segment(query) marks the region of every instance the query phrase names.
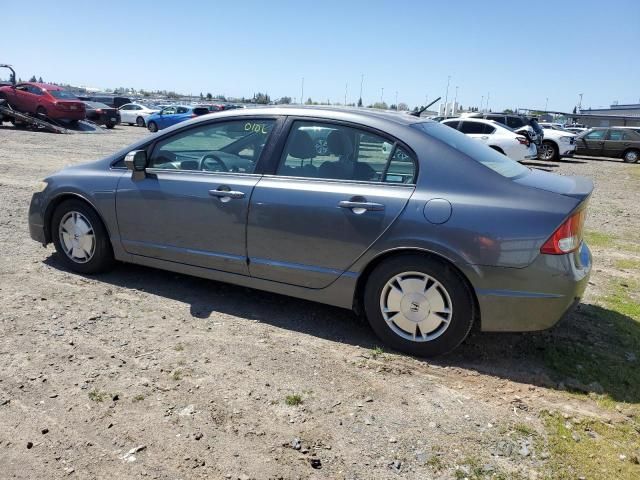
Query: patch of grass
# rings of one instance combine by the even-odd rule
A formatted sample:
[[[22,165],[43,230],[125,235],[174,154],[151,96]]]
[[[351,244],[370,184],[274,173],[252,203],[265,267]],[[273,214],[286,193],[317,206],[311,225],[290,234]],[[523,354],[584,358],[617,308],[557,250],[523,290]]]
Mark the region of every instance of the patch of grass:
[[[182,379],[182,372],[179,370],[177,369],[172,372],[171,377],[173,380],[178,381]]]
[[[143,401],[145,398],[146,397],[142,394],[138,394],[133,397],[132,402],[136,403],[139,402]]]
[[[441,471],[444,467],[444,463],[442,459],[439,455],[434,455],[428,459],[426,463],[431,468],[436,471]]]
[[[542,417],[547,430],[548,444],[551,455],[548,465],[551,470],[550,478],[561,480],[573,480],[582,476],[589,478],[609,478],[619,480],[630,480],[640,478],[640,465],[633,463],[632,458],[640,448],[640,434],[637,430],[640,426],[627,423],[614,425],[606,424],[598,420],[586,419],[577,424],[572,424],[570,429],[566,427],[567,422],[561,415],[545,413]],[[627,456],[621,461],[621,455]],[[574,440],[574,435],[579,441]]]
[[[183,351],[185,347],[184,346],[182,343],[178,343],[180,344],[175,345],[174,350],[179,352]]]
[[[615,261],[615,266],[619,269],[640,270],[640,260],[630,259],[619,259]]]
[[[640,303],[631,298],[629,292],[636,292],[640,284],[630,280],[617,280],[609,285],[607,295],[600,300],[605,308],[593,305],[583,305],[579,313],[575,314],[578,318],[570,336],[548,335],[538,339],[536,348],[542,352],[545,365],[557,381],[567,382],[567,386],[570,390],[591,391],[598,394],[597,400],[601,406],[608,408],[615,406],[616,402],[626,402],[640,406]],[[566,381],[573,378],[580,383],[579,388]]]
[[[88,394],[88,396],[91,401],[98,402],[103,402],[107,395],[107,393],[105,392],[100,391],[96,389],[92,389]]]
[[[514,431],[521,435],[526,436],[534,436],[538,433],[536,431],[527,425],[523,423],[518,423],[513,426]]]
[[[486,479],[499,480],[517,480],[523,478],[517,472],[510,472],[508,475],[493,465],[489,468],[482,464],[481,460],[476,457],[467,457],[459,464],[467,468],[464,469],[460,468],[455,470],[455,478],[461,480],[465,479],[472,480],[482,480]]]
[[[377,359],[378,357],[382,357],[384,354],[385,353],[382,347],[377,346],[372,349],[371,355],[373,359]]]
[[[297,406],[303,403],[303,400],[301,395],[297,394],[293,394],[291,395],[287,395],[285,399],[285,403],[290,406]]]
[[[615,237],[609,234],[604,233],[596,231],[587,231],[583,234],[588,245],[594,247],[601,247],[601,248],[614,246]]]

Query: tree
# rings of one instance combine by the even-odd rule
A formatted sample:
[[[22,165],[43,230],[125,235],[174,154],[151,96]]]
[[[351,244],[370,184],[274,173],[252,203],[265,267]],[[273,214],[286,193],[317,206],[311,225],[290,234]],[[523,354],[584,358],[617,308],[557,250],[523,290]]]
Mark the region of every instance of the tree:
[[[385,110],[389,108],[386,102],[375,102],[374,104],[370,106],[371,108],[384,109],[386,109]]]
[[[502,111],[504,112],[501,113],[508,114],[513,114],[514,112],[514,111],[508,108]]]
[[[363,105],[362,98],[360,97],[357,104],[358,107],[362,107]]]
[[[30,78],[29,82],[37,82],[37,79],[35,75],[34,75]]]
[[[311,98],[310,96],[305,103],[307,105],[312,105],[313,103],[312,99]]]
[[[199,96],[201,100],[204,99],[203,93],[201,91]]]
[[[292,103],[292,101],[291,97],[285,96],[279,99],[277,103],[280,104],[287,104],[287,105]]]
[[[259,93],[255,95],[254,99],[255,103],[260,104],[269,104],[270,102],[270,98],[268,94],[264,92],[264,94],[259,92]]]
[[[206,95],[207,100],[212,100],[213,97],[211,93],[209,91]]]
[[[38,78],[38,82],[40,83],[44,83],[43,78],[41,76]]]
[[[408,111],[409,109],[408,105],[406,103],[402,102],[400,102],[397,107],[398,110],[403,111]]]

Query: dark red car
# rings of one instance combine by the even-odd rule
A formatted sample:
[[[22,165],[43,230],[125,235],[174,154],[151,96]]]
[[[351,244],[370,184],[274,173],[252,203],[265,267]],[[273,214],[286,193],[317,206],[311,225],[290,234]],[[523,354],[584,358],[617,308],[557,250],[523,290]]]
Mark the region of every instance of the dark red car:
[[[13,108],[22,112],[37,114],[46,117],[53,119],[74,120],[80,120],[85,119],[86,111],[84,103],[71,93],[58,86],[42,83],[35,83],[27,82],[11,86],[6,86],[0,87],[0,98],[6,99]]]

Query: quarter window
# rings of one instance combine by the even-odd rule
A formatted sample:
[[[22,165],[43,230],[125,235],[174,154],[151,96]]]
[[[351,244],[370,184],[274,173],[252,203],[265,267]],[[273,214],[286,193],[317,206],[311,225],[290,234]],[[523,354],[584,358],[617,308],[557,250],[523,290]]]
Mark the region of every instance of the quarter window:
[[[607,137],[607,140],[616,141],[629,140],[631,139],[629,134],[628,133],[621,130],[610,130]]]
[[[263,148],[267,141],[275,120],[239,120],[210,124],[189,129],[159,141],[154,148],[149,164],[150,168],[212,172],[253,173]]]
[[[277,175],[316,178],[411,184],[415,182],[416,169],[415,162],[411,155],[396,143],[374,133],[346,126],[319,122],[296,121],[290,133],[277,171]]]

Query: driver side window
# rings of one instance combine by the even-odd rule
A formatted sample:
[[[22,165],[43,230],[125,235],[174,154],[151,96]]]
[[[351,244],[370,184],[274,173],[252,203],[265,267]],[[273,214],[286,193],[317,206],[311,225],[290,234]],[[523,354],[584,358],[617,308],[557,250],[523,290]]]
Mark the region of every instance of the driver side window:
[[[188,129],[157,142],[154,148],[150,159],[148,168],[210,172],[253,173],[263,148],[275,123],[275,120],[247,119],[230,121],[218,122]]]

